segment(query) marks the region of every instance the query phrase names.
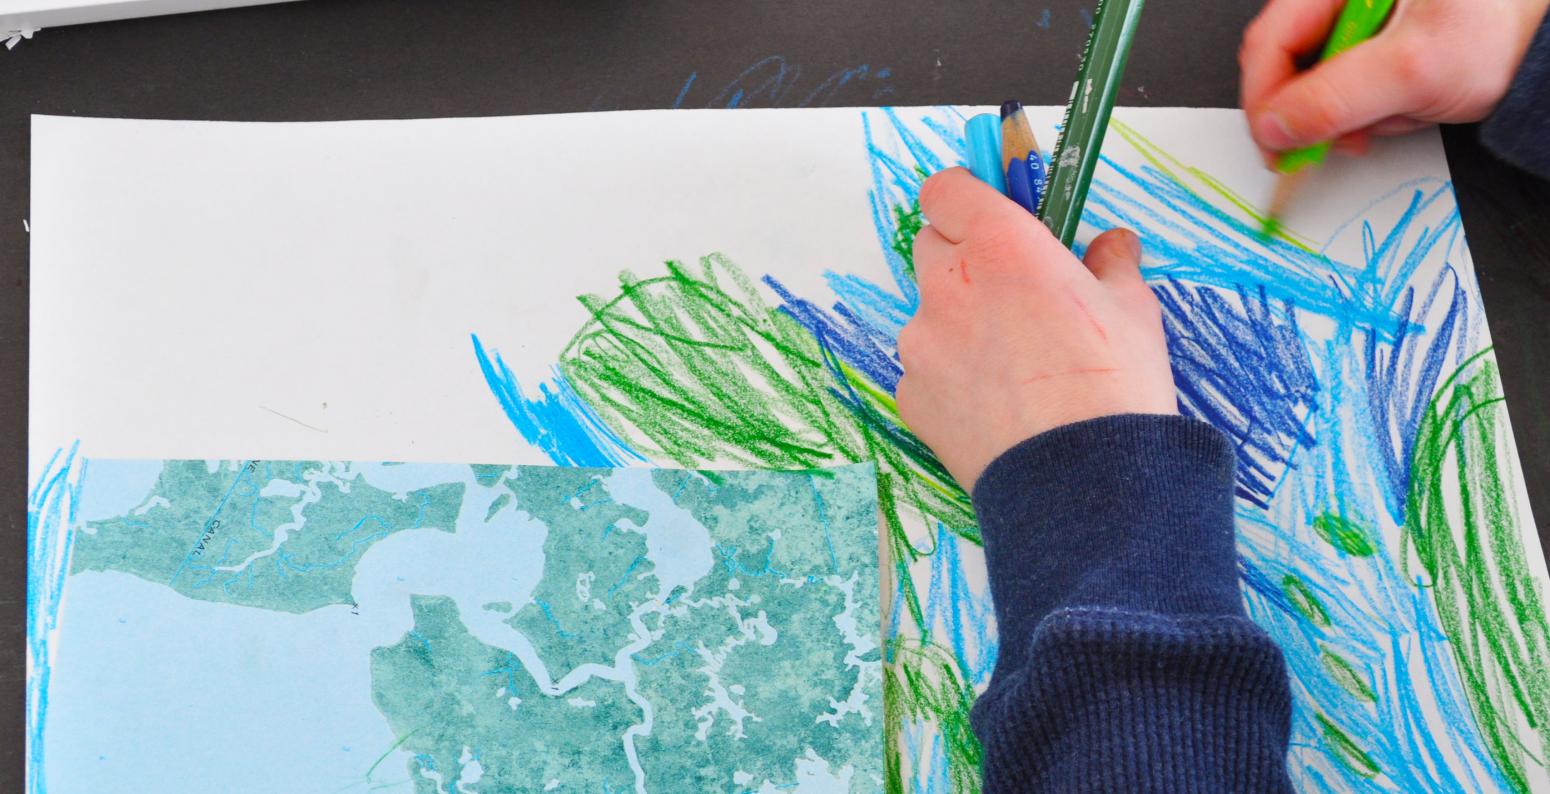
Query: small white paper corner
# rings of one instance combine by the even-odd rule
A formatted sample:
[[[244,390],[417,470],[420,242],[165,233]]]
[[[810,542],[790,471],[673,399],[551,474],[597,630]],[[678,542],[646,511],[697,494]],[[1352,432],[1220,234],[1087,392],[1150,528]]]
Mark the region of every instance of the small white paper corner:
[[[11,30],[1,35],[6,35],[5,46],[7,50],[13,49],[18,43],[24,39],[30,40],[40,28],[29,28],[31,27]]]

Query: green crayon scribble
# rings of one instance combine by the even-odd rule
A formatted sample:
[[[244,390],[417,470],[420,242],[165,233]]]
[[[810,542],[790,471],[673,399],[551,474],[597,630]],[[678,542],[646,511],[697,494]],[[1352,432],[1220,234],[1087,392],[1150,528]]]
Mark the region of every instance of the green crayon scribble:
[[[1365,778],[1372,778],[1381,773],[1381,769],[1367,752],[1362,749],[1346,732],[1322,714],[1315,714],[1315,718],[1320,725],[1324,738],[1337,759],[1355,773]]]
[[[893,397],[886,389],[827,353],[809,331],[790,316],[765,302],[754,281],[725,256],[711,253],[694,264],[668,261],[665,276],[644,279],[623,272],[617,296],[580,298],[592,317],[563,350],[559,367],[576,392],[617,433],[648,459],[694,468],[731,463],[759,469],[808,469],[871,460],[878,466],[879,505],[885,529],[883,543],[906,614],[926,641],[889,658],[885,690],[889,737],[897,739],[903,718],[931,722],[942,731],[954,792],[978,791],[979,746],[968,724],[973,691],[950,651],[930,643],[931,627],[909,569],[913,562],[936,552],[935,540],[909,537],[903,516],[914,515],[978,545],[980,539],[968,496],[923,444],[903,429]],[[921,224],[918,206],[895,210],[901,225],[894,247],[907,253]],[[902,786],[900,744],[891,740],[886,746],[889,791]]]
[[[910,278],[915,278],[913,255],[913,242],[916,235],[924,225],[924,217],[917,203],[909,207],[895,205],[892,209],[896,228],[890,240],[890,247],[905,263],[905,269]]]
[[[1365,675],[1356,669],[1352,663],[1333,651],[1326,648],[1321,655],[1321,661],[1326,671],[1337,684],[1354,697],[1372,703],[1376,702],[1377,698]]]
[[[891,644],[890,652],[894,662],[885,669],[884,685],[885,721],[885,748],[899,748],[901,728],[907,723],[934,722],[943,738],[946,756],[951,760],[946,769],[954,792],[978,792],[981,786],[979,773],[982,751],[970,724],[969,714],[975,698],[973,687],[962,677],[952,654],[943,647],[898,639]],[[888,794],[901,794],[904,790],[900,756],[896,750],[890,750],[886,757],[885,777]]]
[[[1187,165],[1166,152],[1131,127],[1117,120],[1112,120],[1110,129],[1132,146],[1147,162],[1169,177],[1176,185],[1210,205],[1218,220],[1254,234],[1262,239],[1278,239],[1310,254],[1320,255],[1319,245],[1312,240],[1294,235],[1275,219],[1258,209],[1253,201],[1228,188],[1226,184],[1202,169]],[[1245,224],[1227,213],[1212,195],[1244,214],[1250,222]]]
[[[1346,554],[1358,557],[1371,557],[1376,551],[1366,529],[1337,513],[1324,513],[1313,520],[1313,528],[1320,537]]]
[[[1321,601],[1311,590],[1302,579],[1294,574],[1287,574],[1282,581],[1283,590],[1298,612],[1316,625],[1322,627],[1329,627],[1331,623],[1330,616]]]
[[[1519,535],[1510,475],[1515,465],[1497,369],[1488,348],[1466,360],[1436,391],[1418,430],[1411,466],[1404,540],[1422,569],[1441,625],[1447,636],[1485,745],[1515,791],[1528,792],[1528,765],[1543,766],[1550,722],[1550,674],[1542,661],[1550,657],[1550,626]],[[1404,556],[1407,572],[1412,558]]]

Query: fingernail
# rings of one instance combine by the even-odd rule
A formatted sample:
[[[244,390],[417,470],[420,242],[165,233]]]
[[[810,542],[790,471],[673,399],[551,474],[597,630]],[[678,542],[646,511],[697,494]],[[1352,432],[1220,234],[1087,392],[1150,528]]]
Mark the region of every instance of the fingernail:
[[[1266,111],[1259,116],[1255,123],[1255,134],[1261,143],[1267,147],[1278,151],[1291,148],[1294,144],[1292,136],[1283,118],[1277,113],[1273,111]]]
[[[1139,236],[1134,232],[1128,229],[1122,229],[1122,235],[1126,249],[1132,259],[1139,261],[1142,254],[1142,246]]]

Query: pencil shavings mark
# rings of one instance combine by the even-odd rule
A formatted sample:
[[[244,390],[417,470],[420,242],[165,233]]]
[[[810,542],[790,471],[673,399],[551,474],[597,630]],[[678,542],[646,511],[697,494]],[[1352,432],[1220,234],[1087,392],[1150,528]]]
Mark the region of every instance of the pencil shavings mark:
[[[313,431],[326,434],[328,430],[312,425],[263,405],[258,405],[259,408],[276,416]]]
[[[4,35],[8,36],[5,42],[6,49],[11,50],[24,39],[30,40],[41,28],[21,28],[9,31]]]

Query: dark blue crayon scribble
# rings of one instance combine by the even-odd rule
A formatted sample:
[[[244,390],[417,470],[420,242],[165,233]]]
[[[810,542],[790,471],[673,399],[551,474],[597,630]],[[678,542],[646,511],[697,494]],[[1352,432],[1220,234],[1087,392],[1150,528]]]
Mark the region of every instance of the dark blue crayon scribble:
[[[867,64],[836,70],[805,91],[800,91],[802,70],[801,65],[788,63],[782,55],[770,55],[751,65],[697,107],[712,108],[790,107],[825,106],[849,88],[847,95],[875,104],[894,93],[890,80],[893,71],[887,67],[874,68]],[[698,71],[691,73],[680,89],[672,105],[675,109],[689,106],[690,95],[699,77]],[[861,92],[870,90],[869,94],[860,97]]]
[[[1240,287],[1233,296],[1211,287],[1187,286],[1171,279],[1153,287],[1162,308],[1181,412],[1213,424],[1233,438],[1238,458],[1238,496],[1264,508],[1298,445],[1306,448],[1315,442],[1301,422],[1319,388],[1294,311],[1290,306],[1273,307],[1261,287],[1251,293]]]
[[[1372,556],[1347,555],[1313,530],[1316,518],[1331,513],[1365,525],[1401,521],[1412,438],[1439,376],[1481,346],[1473,287],[1451,266],[1417,277],[1461,248],[1462,234],[1450,184],[1437,178],[1405,183],[1374,201],[1318,248],[1260,236],[1259,222],[1236,203],[1190,183],[1190,170],[1111,130],[1108,148],[1138,147],[1144,162],[1104,155],[1082,220],[1090,231],[1132,227],[1146,240],[1145,273],[1162,304],[1182,410],[1223,428],[1237,444],[1240,571],[1248,613],[1283,647],[1295,689],[1292,759],[1299,787],[1312,791],[1497,791],[1507,785],[1480,736],[1431,600],[1401,569],[1400,553],[1375,531]],[[770,275],[763,281],[781,301],[780,309],[813,334],[831,377],[830,390],[853,412],[897,446],[916,442],[855,392],[846,369],[890,392],[900,377],[895,339],[919,304],[907,244],[919,189],[927,174],[965,160],[960,111],[944,107],[907,119],[894,110],[862,111],[864,147],[871,171],[870,215],[888,275],[881,281],[832,270],[824,275],[832,295],[820,301],[803,296]],[[575,396],[558,373],[530,401],[498,356],[490,357],[475,339],[475,353],[489,386],[521,435],[560,464],[607,465],[643,457]],[[964,540],[938,527],[923,592],[924,626],[905,627],[902,589],[895,589],[891,632],[910,629],[952,651],[964,679],[983,685],[995,661],[989,594],[967,574],[958,554]],[[721,107],[791,101],[799,70],[766,58],[702,104]],[[950,778],[942,736],[926,724],[906,724],[900,729],[913,790],[947,791]],[[1382,776],[1369,776],[1343,762],[1325,738],[1319,714],[1356,739]],[[1360,687],[1330,674],[1331,657],[1361,679]],[[717,548],[725,566],[746,573],[731,551]],[[841,87],[860,78],[854,75],[824,82]],[[680,92],[680,105],[695,86],[693,75]]]
[[[1365,374],[1369,381],[1369,403],[1378,431],[1374,437],[1387,487],[1385,504],[1392,519],[1403,522],[1404,508],[1410,484],[1410,470],[1416,434],[1445,364],[1468,352],[1463,348],[1470,336],[1466,294],[1458,282],[1456,271],[1449,267],[1442,272],[1417,308],[1414,289],[1406,291],[1400,307],[1405,319],[1401,324],[1410,327],[1412,312],[1421,318],[1432,313],[1435,307],[1447,307],[1429,340],[1407,330],[1395,332],[1392,344],[1380,345],[1378,333],[1364,333],[1362,349]]]

